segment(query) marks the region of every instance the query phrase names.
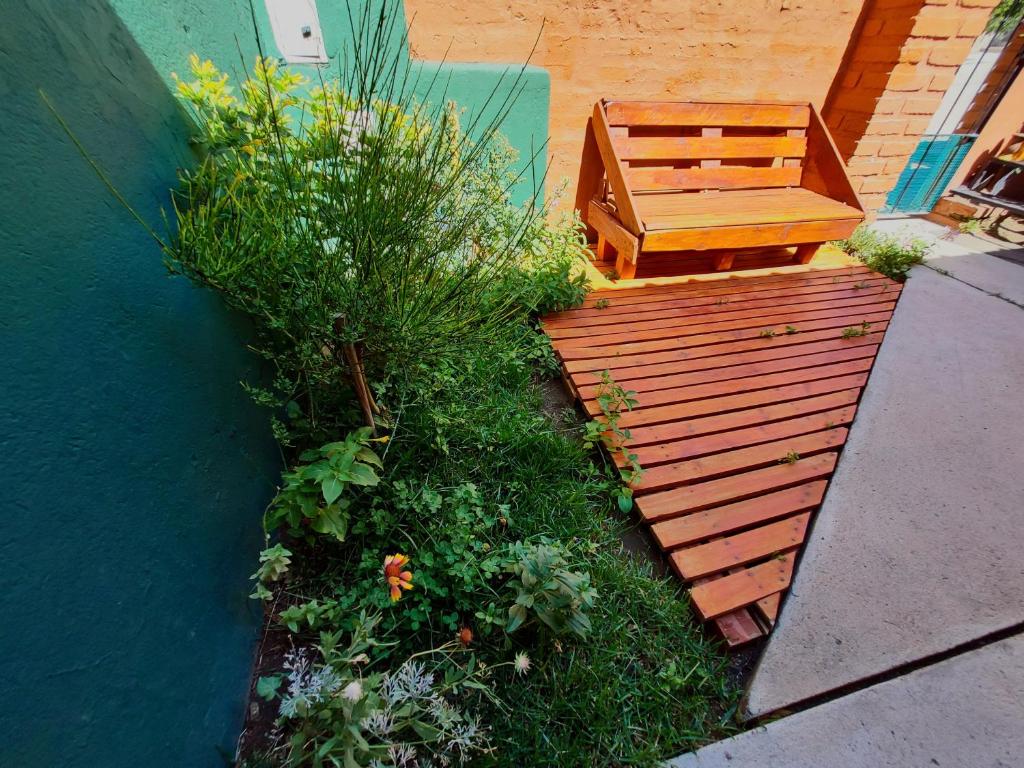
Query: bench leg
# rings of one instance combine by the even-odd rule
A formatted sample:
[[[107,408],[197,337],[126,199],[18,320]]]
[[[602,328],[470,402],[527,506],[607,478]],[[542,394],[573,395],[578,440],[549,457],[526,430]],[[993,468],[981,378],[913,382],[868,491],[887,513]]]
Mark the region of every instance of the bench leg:
[[[628,253],[624,250],[620,250],[616,262],[616,271],[620,279],[634,279],[637,271],[637,254],[632,254]]]
[[[801,264],[806,264],[810,262],[817,251],[820,247],[821,243],[816,243],[812,244],[806,244],[797,246],[796,251],[796,261]]]
[[[598,232],[598,236],[596,250],[596,257],[598,261],[605,261],[609,259],[609,245],[604,235]]]

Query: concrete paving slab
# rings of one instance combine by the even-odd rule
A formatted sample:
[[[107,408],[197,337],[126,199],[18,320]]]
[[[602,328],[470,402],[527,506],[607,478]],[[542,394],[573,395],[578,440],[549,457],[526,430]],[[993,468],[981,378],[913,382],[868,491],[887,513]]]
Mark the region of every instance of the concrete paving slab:
[[[678,758],[668,764],[674,768],[953,768],[1018,768],[1024,751],[1024,637],[1016,636],[814,707]]]
[[[949,272],[952,276],[984,291],[999,295],[1017,304],[1024,306],[1024,270],[1014,261],[1019,261],[1024,249],[973,235],[957,234],[951,239],[945,238],[951,232],[947,227],[922,219],[911,218],[884,219],[872,225],[876,229],[899,236],[917,237],[931,243],[931,249],[926,259],[927,265]]]
[[[1024,621],[1024,364],[1024,310],[920,266],[907,283],[870,378],[841,460],[807,543],[792,588],[748,690],[745,713],[756,717],[955,647]]]

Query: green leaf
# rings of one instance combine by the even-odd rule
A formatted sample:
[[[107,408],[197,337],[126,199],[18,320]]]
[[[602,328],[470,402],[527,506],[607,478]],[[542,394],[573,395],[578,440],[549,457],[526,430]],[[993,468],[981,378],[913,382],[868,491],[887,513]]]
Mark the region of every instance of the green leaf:
[[[267,701],[273,700],[276,696],[279,688],[282,682],[282,677],[278,675],[261,677],[257,681],[256,691],[258,695]]]
[[[526,607],[518,604],[509,608],[509,618],[506,627],[506,632],[511,633],[520,627],[527,617],[527,612]]]
[[[344,489],[344,482],[336,477],[330,477],[322,482],[322,492],[324,499],[328,504],[332,504],[340,496]]]
[[[362,486],[375,486],[379,483],[379,479],[375,471],[369,466],[365,464],[355,463],[349,468],[347,475],[350,483]]]
[[[339,507],[333,504],[321,509],[318,516],[311,525],[314,530],[320,533],[334,536],[340,541],[344,541],[347,534],[348,524],[348,515],[343,516]]]

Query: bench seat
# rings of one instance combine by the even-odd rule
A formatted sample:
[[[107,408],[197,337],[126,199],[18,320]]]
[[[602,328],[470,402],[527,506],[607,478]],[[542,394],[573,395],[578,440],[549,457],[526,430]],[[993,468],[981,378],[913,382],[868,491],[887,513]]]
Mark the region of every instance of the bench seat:
[[[736,249],[797,246],[796,259],[806,263],[822,242],[848,237],[865,215],[821,118],[810,104],[706,104],[683,102],[619,102],[600,101],[588,126],[576,203],[600,258],[616,255],[616,270],[623,279],[633,277],[643,251],[716,251],[716,268],[728,269]]]

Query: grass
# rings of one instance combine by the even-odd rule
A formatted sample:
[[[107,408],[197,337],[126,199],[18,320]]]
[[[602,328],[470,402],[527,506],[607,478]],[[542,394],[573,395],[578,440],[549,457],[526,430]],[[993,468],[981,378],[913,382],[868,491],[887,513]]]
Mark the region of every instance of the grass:
[[[418,477],[435,488],[449,488],[472,481],[485,497],[508,505],[509,535],[528,539],[545,536],[572,543],[582,566],[589,570],[599,598],[591,614],[594,630],[586,640],[493,635],[480,640],[475,649],[486,664],[501,663],[513,651],[526,650],[534,665],[527,676],[495,678],[496,694],[515,716],[496,709],[486,714],[494,751],[482,762],[502,766],[607,766],[651,764],[730,733],[731,712],[739,695],[726,678],[727,659],[717,641],[710,638],[694,620],[684,590],[673,580],[656,574],[648,558],[626,552],[621,541],[631,523],[614,508],[610,493],[615,484],[612,468],[582,446],[581,422],[561,408],[545,406],[542,384],[535,367],[523,361],[535,342],[532,330],[516,328],[507,337],[468,356],[463,369],[446,372],[450,379],[418,402],[407,404],[399,417],[386,464],[394,477]],[[402,642],[421,648],[451,639],[447,629],[424,627]],[[410,540],[429,534],[431,521],[409,521]],[[344,571],[333,570],[333,579],[344,578]]]

